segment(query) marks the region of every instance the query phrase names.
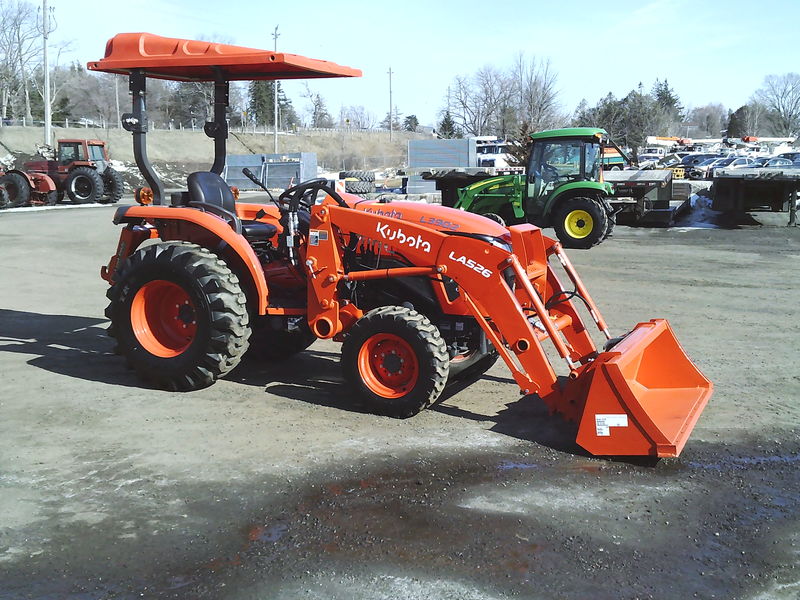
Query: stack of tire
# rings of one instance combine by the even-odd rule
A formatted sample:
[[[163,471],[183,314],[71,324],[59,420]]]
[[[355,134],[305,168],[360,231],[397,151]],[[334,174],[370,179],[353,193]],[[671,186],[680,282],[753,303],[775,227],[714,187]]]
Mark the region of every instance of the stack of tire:
[[[339,178],[345,181],[345,191],[351,193],[358,194],[375,193],[375,176],[374,172],[368,171],[340,171]]]

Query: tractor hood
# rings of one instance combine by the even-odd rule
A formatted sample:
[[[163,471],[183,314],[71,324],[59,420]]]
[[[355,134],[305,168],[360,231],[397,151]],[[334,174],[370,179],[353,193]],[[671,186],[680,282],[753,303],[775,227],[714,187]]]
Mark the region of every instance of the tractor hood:
[[[509,233],[507,228],[492,220],[480,215],[453,208],[418,202],[399,202],[383,203],[363,200],[354,204],[355,209],[382,216],[415,223],[419,223],[438,231],[458,233],[479,234],[499,238],[507,238]]]

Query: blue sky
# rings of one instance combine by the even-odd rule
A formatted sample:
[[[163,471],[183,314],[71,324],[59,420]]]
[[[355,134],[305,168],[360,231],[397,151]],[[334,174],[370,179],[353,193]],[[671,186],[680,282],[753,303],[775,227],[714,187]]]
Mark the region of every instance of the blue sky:
[[[279,25],[278,50],[332,61],[361,69],[365,75],[357,80],[321,80],[309,84],[327,100],[329,110],[335,117],[341,105],[363,105],[381,120],[389,109],[388,68],[393,68],[393,102],[403,114],[416,114],[422,124],[432,124],[444,104],[447,88],[456,75],[468,75],[484,65],[509,66],[519,52],[549,61],[557,73],[563,110],[571,111],[583,97],[592,103],[609,92],[622,97],[641,81],[648,89],[656,78],[667,79],[688,107],[717,102],[734,109],[747,101],[766,75],[800,71],[800,0],[652,0],[600,2],[596,0],[492,2],[488,0],[373,2],[270,1],[150,0],[125,1],[50,0],[59,27],[51,38],[53,43],[72,41],[71,48],[60,60],[85,62],[102,58],[106,40],[121,31],[145,31],[170,37],[223,39],[239,45],[272,49],[272,30]],[[288,82],[285,89],[301,113],[305,107],[299,83]]]

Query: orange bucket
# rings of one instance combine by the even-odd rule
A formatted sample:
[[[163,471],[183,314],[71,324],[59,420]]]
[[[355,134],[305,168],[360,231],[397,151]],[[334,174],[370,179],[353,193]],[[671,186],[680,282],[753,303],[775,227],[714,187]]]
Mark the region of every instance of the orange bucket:
[[[638,324],[632,332],[608,351],[600,354],[565,390],[570,398],[585,398],[579,422],[577,443],[593,455],[651,455],[661,457],[674,457],[680,453],[713,391],[713,385],[694,365],[681,347],[667,321],[663,319],[656,319]]]

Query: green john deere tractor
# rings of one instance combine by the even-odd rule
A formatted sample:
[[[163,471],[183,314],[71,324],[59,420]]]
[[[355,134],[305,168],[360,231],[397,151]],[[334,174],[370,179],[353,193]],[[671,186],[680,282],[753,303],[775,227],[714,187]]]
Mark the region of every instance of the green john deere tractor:
[[[552,226],[563,247],[588,249],[599,243],[611,234],[615,223],[615,215],[608,199],[613,194],[612,185],[603,181],[603,148],[608,146],[618,149],[603,129],[580,127],[539,132],[531,135],[532,143],[525,174],[490,177],[458,190],[458,200],[455,207],[494,218],[508,225],[529,222],[541,227]]]

